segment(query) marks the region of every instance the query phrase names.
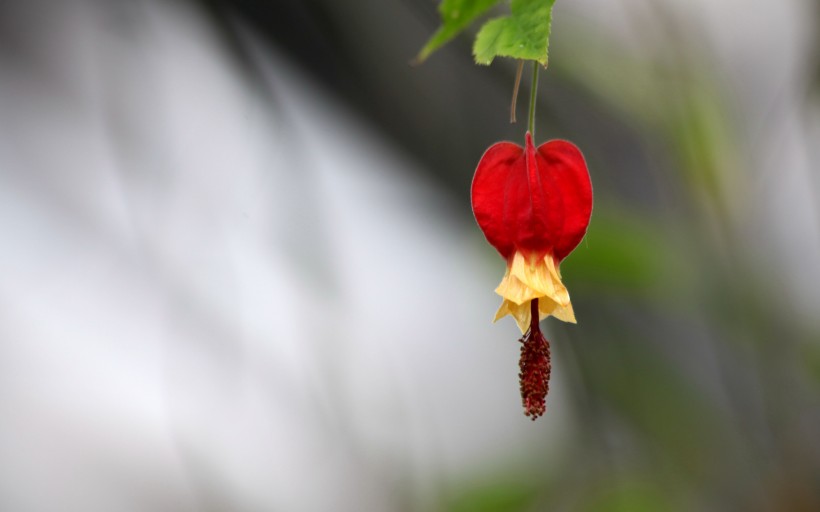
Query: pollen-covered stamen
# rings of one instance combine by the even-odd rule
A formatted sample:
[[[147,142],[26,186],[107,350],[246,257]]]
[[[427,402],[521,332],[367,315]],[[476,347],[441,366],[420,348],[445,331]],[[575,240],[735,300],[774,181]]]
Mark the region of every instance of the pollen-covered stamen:
[[[544,414],[546,408],[545,402],[549,387],[549,382],[551,371],[550,350],[549,343],[540,331],[539,321],[538,298],[531,300],[531,321],[530,328],[521,340],[522,344],[520,362],[520,388],[525,415],[529,416],[533,420]]]

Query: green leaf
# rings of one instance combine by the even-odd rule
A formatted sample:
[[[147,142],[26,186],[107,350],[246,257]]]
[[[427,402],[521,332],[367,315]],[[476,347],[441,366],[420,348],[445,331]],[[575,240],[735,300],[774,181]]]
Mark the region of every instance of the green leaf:
[[[448,42],[465,29],[475,20],[501,1],[499,0],[443,0],[439,6],[439,11],[443,24],[425,45],[416,58],[416,62],[422,62],[431,54]]]
[[[496,56],[510,57],[518,59],[535,60],[546,67],[548,59],[548,46],[551,24],[551,12],[555,0],[512,0],[510,16],[493,19],[484,24],[477,36],[473,49],[476,63],[485,65],[489,65]]]

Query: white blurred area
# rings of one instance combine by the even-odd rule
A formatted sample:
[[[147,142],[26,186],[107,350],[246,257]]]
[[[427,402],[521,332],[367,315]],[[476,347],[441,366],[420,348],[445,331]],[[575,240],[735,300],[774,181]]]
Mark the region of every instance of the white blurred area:
[[[558,451],[569,414],[562,411],[561,370],[555,373],[548,420],[533,425],[523,417],[518,399],[516,331],[511,322],[491,328],[489,321],[498,303],[492,292],[504,263],[489,267],[485,244],[473,226],[454,222],[442,197],[418,178],[412,163],[329,99],[272,50],[245,38],[272,94],[262,95],[252,88],[198,12],[173,2],[42,1],[15,5],[14,55],[0,61],[0,456],[0,511],[286,510],[412,510],[432,507],[441,483],[482,465],[542,458],[529,448],[550,435]]]

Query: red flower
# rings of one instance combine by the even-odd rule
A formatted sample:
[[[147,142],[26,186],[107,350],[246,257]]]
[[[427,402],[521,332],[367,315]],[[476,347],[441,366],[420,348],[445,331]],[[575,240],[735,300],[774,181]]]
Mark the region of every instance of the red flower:
[[[484,154],[476,170],[472,186],[472,204],[475,217],[487,240],[507,262],[507,272],[495,292],[504,298],[494,320],[512,315],[524,335],[521,362],[522,397],[527,414],[534,418],[543,413],[543,404],[549,373],[549,347],[538,326],[539,320],[551,315],[561,320],[574,323],[575,319],[567,290],[561,281],[559,264],[580,243],[586,232],[592,210],[592,192],[590,179],[583,156],[576,146],[567,141],[553,140],[535,148],[528,131],[525,148],[506,142],[494,144]]]

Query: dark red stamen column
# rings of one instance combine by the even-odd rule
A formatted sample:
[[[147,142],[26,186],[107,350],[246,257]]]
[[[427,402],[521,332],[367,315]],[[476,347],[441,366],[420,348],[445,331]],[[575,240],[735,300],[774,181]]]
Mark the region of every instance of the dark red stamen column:
[[[549,387],[549,382],[551,371],[550,348],[549,343],[541,332],[539,322],[538,299],[533,299],[531,303],[531,321],[530,328],[521,340],[523,344],[521,350],[519,379],[522,402],[526,415],[534,420],[544,414],[546,408],[545,402]]]

